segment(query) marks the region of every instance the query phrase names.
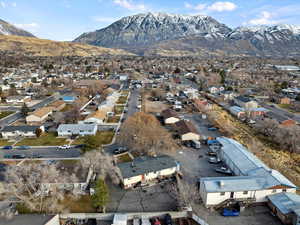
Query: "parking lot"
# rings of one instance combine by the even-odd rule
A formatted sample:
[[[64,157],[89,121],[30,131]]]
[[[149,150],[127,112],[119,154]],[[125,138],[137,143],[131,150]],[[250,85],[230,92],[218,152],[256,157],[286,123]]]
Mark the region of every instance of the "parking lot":
[[[125,190],[118,186],[111,184],[107,184],[109,185],[111,200],[107,208],[107,212],[150,212],[169,211],[173,211],[177,209],[176,199],[173,193],[175,193],[169,190],[172,189],[172,183],[164,183],[166,184],[161,184],[148,187],[140,187],[133,190]]]

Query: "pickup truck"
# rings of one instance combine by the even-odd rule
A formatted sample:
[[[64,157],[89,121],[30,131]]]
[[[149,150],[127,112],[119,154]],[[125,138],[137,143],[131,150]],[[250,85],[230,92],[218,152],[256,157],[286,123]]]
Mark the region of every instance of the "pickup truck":
[[[240,215],[240,211],[236,209],[234,209],[224,208],[222,212],[222,215],[226,217],[231,216],[238,216]]]

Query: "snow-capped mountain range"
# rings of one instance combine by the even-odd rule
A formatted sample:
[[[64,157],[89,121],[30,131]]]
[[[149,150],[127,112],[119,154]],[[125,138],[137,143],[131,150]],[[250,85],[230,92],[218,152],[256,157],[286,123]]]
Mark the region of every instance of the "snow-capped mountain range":
[[[168,45],[176,40],[179,45],[172,48],[176,50],[180,46],[179,50],[190,50],[194,47],[198,49],[202,47],[206,49],[209,47],[210,51],[217,50],[224,50],[228,51],[230,45],[232,45],[232,49],[235,53],[258,54],[271,55],[276,53],[291,54],[295,55],[295,52],[300,50],[300,26],[284,25],[248,27],[240,27],[233,29],[221,23],[209,16],[198,15],[192,16],[162,13],[146,13],[125,17],[119,20],[107,27],[93,32],[84,33],[73,41],[78,42],[107,47],[121,48],[142,54],[150,49],[158,46],[163,49],[164,45]],[[198,44],[196,46],[190,42],[192,40]],[[182,48],[185,44],[186,49]]]
[[[29,37],[34,37],[34,35],[22,29],[16,27],[3,20],[0,19],[0,35],[13,35]]]

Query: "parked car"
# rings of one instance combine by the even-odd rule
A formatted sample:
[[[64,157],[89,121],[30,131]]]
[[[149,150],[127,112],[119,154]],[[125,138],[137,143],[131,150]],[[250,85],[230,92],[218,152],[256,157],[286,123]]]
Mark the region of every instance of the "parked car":
[[[207,131],[217,131],[219,129],[215,127],[211,127],[207,129],[209,130]]]
[[[240,211],[237,209],[224,208],[222,212],[222,215],[227,217],[228,216],[238,216],[240,215]]]
[[[166,214],[165,219],[164,217],[164,221],[165,225],[173,225],[171,215],[170,214]]]
[[[10,150],[14,148],[11,146],[5,146],[1,149],[6,150]]]
[[[115,155],[119,154],[124,153],[128,151],[128,148],[126,147],[119,147],[115,149],[114,150],[113,152]]]
[[[153,219],[152,218],[151,223],[153,225],[161,225],[161,223],[158,217],[157,217]]]
[[[133,220],[133,225],[141,225],[141,219],[138,217],[134,217]]]
[[[28,146],[19,146],[18,149],[21,150],[27,150],[31,148]]]
[[[228,168],[224,167],[219,167],[221,168],[216,168],[215,171],[219,173],[227,174],[228,175],[232,175],[232,171]]]
[[[22,154],[16,154],[12,155],[12,158],[15,159],[22,159],[26,158],[26,156]]]
[[[69,145],[63,145],[58,147],[60,149],[70,149],[72,147]]]
[[[11,159],[12,157],[12,155],[5,154],[4,157],[6,159]]]
[[[217,164],[222,162],[222,160],[217,157],[209,157],[208,160],[209,163],[213,164]]]
[[[85,144],[78,144],[80,145],[75,145],[74,148],[81,148],[85,147]]]

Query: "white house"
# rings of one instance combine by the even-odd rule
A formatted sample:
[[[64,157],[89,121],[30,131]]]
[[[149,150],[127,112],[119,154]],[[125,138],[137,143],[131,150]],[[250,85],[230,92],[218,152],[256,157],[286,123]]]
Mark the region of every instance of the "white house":
[[[152,181],[158,178],[163,179],[161,178],[169,177],[175,174],[180,168],[178,163],[172,158],[168,156],[164,155],[163,156],[153,157],[148,157],[148,156],[136,158],[131,162],[127,162],[118,164],[120,170],[122,175],[122,182],[125,189],[130,188],[139,183],[144,184],[148,182]]]
[[[4,139],[6,139],[18,137],[35,137],[36,135],[36,131],[37,129],[41,129],[44,133],[44,127],[42,126],[28,126],[24,125],[26,126],[8,126],[4,127],[1,131],[1,134]]]
[[[91,135],[95,135],[97,132],[97,125],[95,124],[60,124],[57,130],[58,136],[68,136],[77,135],[82,136]]]
[[[176,112],[174,112],[174,111],[170,109],[167,109],[161,112],[161,117],[162,115],[165,124],[174,124],[179,121],[180,121],[180,119]]]
[[[104,122],[108,111],[104,110],[98,110],[94,112],[87,116],[84,120],[79,122],[79,123],[90,124],[103,124]]]
[[[26,102],[30,100],[32,98],[29,96],[20,96],[16,95],[18,96],[9,96],[6,98],[6,102],[12,104],[21,104]]]
[[[239,143],[229,138],[222,137],[216,139],[222,146],[218,154],[219,157],[227,166],[231,170],[235,176],[231,177],[214,177],[200,178],[200,195],[206,207],[209,207],[217,205],[229,199],[239,201],[243,201],[246,199],[256,202],[267,202],[267,196],[277,193],[284,192],[295,193],[297,188],[293,183],[277,171],[269,168],[255,156]]]
[[[175,123],[176,129],[180,136],[182,141],[199,140],[200,140],[200,136],[197,130],[194,125],[190,122],[188,121],[182,120],[180,121]]]

